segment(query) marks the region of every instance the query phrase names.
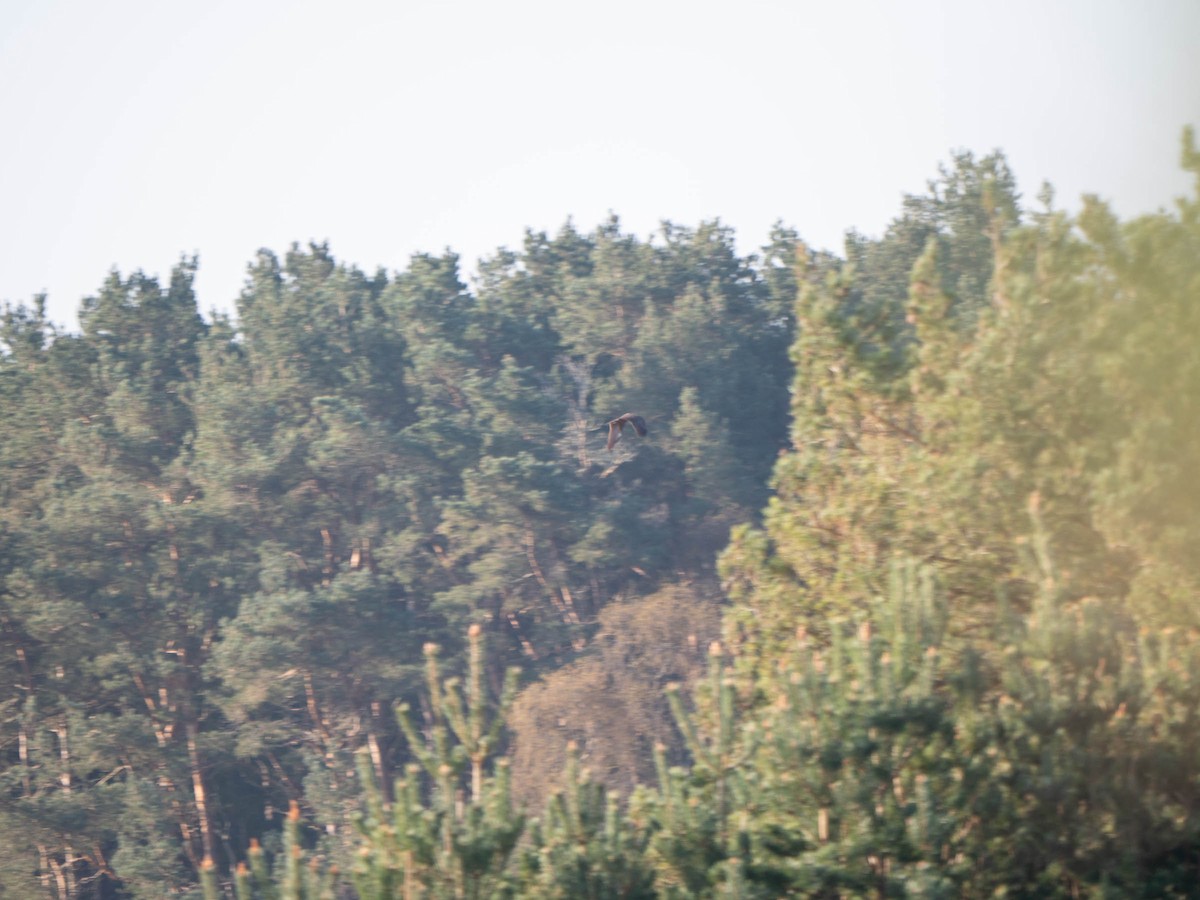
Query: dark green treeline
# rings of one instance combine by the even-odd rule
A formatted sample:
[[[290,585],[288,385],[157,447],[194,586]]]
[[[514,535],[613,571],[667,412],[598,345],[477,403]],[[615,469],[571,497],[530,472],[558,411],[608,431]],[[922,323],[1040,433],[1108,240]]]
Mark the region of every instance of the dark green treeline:
[[[56,333],[37,304],[6,311],[0,362],[0,657],[3,661],[3,884],[63,894],[161,896],[165,885],[191,885],[205,856],[231,867],[251,838],[278,831],[278,813],[293,799],[348,840],[348,815],[359,803],[352,753],[365,746],[385,782],[411,758],[390,709],[421,681],[423,643],[443,643],[452,670],[468,623],[479,622],[493,635],[494,681],[509,663],[522,666],[527,681],[574,659],[597,631],[605,605],[670,586],[715,627],[715,558],[730,530],[765,502],[770,465],[784,445],[794,290],[790,261],[796,235],[779,228],[763,259],[739,257],[728,228],[665,228],[653,243],[634,239],[612,221],[591,234],[529,235],[520,253],[501,252],[483,264],[470,291],[454,256],[415,256],[405,272],[369,275],[335,260],[324,245],[259,256],[250,266],[236,321],[201,319],[192,290],[195,261],[182,261],[165,285],[143,275],[113,276],[80,309],[81,335]],[[647,417],[648,438],[628,437],[610,453],[596,427],[628,410]],[[645,692],[665,710],[657,683]]]
[[[316,246],[254,261],[233,323],[197,315],[189,260],[163,285],[141,275],[114,277],[81,310],[82,335],[59,335],[36,307],[7,310],[0,361],[0,753],[0,884],[15,896],[137,897],[238,890],[241,896],[487,896],[744,896],[1185,895],[1200,878],[1200,759],[1195,677],[1200,493],[1187,452],[1199,439],[1200,192],[1174,211],[1121,224],[1095,200],[1075,220],[1051,208],[1024,209],[1003,158],[959,155],[876,241],[851,233],[844,259],[811,253],[782,226],[759,256],[739,257],[728,229],[671,227],[644,243],[610,223],[591,234],[529,235],[523,250],[486,260],[469,290],[454,257],[415,257],[403,273],[365,275]],[[597,425],[627,410],[646,416],[651,432],[605,453]],[[1200,174],[1189,137],[1184,166]]]

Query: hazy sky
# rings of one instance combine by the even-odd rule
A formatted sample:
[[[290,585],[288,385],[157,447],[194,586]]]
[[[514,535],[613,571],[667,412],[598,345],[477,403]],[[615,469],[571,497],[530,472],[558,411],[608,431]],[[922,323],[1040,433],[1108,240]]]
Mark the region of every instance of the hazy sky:
[[[920,190],[953,148],[1005,151],[1028,198],[1048,179],[1068,207],[1084,192],[1100,193],[1124,216],[1164,207],[1190,187],[1177,165],[1181,127],[1200,122],[1200,0],[1040,0],[1036,2],[771,2],[507,0],[476,2],[245,0],[2,0],[0,15],[0,300],[18,302],[47,291],[53,320],[73,327],[80,298],[97,290],[111,267],[166,275],[182,254],[198,253],[200,308],[232,309],[248,262],[260,246],[283,252],[292,241],[329,240],[336,257],[364,268],[403,269],[413,252],[459,251],[467,272],[499,246],[519,247],[525,227],[555,232],[569,216],[586,230],[614,211],[628,230],[647,237],[664,218],[689,226],[716,216],[736,229],[741,252],[755,251],[776,219],[795,226],[809,243],[839,251],[847,227],[878,235],[898,210],[902,194]]]

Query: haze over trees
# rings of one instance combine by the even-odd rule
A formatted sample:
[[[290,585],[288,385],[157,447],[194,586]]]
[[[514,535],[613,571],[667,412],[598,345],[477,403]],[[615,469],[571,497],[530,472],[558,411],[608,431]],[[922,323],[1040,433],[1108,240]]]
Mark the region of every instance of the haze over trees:
[[[281,896],[478,897],[1025,895],[1186,896],[1200,880],[1200,641],[1200,490],[1193,447],[1200,446],[1200,158],[1189,130],[1182,158],[1198,189],[1173,210],[1121,223],[1094,197],[1076,217],[1021,197],[1002,155],[956,155],[877,239],[850,233],[843,258],[814,252],[782,225],[759,254],[739,256],[727,227],[667,225],[650,241],[624,233],[615,219],[585,235],[569,225],[485,260],[469,286],[453,254],[414,257],[405,271],[364,273],[317,244],[252,261],[235,320],[201,318],[192,289],[197,261],[182,259],[166,284],[140,273],[110,276],[80,310],[81,334],[59,333],[40,302],[5,309],[0,345],[0,887],[19,897]],[[603,423],[633,409],[650,431],[604,451]]]

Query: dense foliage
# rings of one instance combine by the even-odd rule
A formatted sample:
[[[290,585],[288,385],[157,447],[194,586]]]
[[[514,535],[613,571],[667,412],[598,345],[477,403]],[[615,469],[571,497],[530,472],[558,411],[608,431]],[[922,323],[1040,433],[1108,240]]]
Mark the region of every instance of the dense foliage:
[[[292,799],[328,827],[346,859],[359,792],[353,753],[364,746],[384,784],[412,758],[389,710],[421,682],[423,644],[441,642],[454,669],[468,623],[481,623],[493,635],[493,681],[509,664],[521,664],[528,680],[562,666],[613,622],[641,623],[645,635],[621,634],[621,645],[651,655],[660,618],[644,605],[600,619],[604,607],[686,581],[654,608],[696,603],[715,634],[715,556],[731,528],[764,502],[769,466],[785,442],[792,283],[775,261],[789,257],[796,236],[780,228],[764,262],[737,255],[728,228],[668,228],[652,243],[623,234],[614,220],[592,233],[530,234],[521,253],[502,252],[485,262],[469,291],[453,257],[416,256],[403,273],[369,275],[335,261],[326,247],[293,248],[282,260],[264,251],[250,267],[235,323],[200,317],[192,290],[195,261],[182,261],[165,287],[146,275],[113,276],[81,309],[82,334],[58,333],[39,304],[7,309],[0,338],[0,620],[4,679],[0,883],[72,896],[114,892],[158,898],[166,885],[192,885],[206,856],[231,869],[251,838],[270,839]],[[605,451],[603,422],[632,409],[646,416],[651,434]],[[622,757],[662,736],[661,713],[639,714],[654,734],[603,736]],[[658,684],[626,701],[664,707]],[[664,678],[686,678],[692,655]]]
[[[1002,156],[958,155],[877,240],[850,234],[844,259],[813,253],[781,226],[760,256],[739,257],[728,229],[668,227],[644,243],[609,223],[588,236],[567,228],[485,261],[469,289],[453,256],[417,256],[403,273],[365,275],[316,245],[252,263],[235,322],[198,316],[187,259],[164,287],[146,275],[114,276],[81,309],[82,334],[59,334],[36,305],[6,310],[0,339],[0,651],[7,676],[0,699],[0,885],[17,896],[457,897],[1187,895],[1200,880],[1200,718],[1197,713],[1200,486],[1192,471],[1200,421],[1200,158],[1188,133],[1183,156],[1198,190],[1174,210],[1122,223],[1091,197],[1080,215],[1024,210]],[[628,410],[646,416],[651,432],[604,452],[602,422]]]

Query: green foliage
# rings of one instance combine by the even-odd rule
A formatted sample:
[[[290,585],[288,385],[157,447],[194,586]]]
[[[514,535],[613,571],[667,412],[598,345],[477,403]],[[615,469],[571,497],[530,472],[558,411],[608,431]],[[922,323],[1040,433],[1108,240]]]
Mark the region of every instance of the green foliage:
[[[1197,686],[1190,677],[1172,679],[1157,647],[1130,636],[1122,618],[1096,601],[1068,607],[1050,592],[1040,597],[1034,617],[1001,627],[991,640],[958,641],[945,635],[945,610],[927,573],[909,568],[894,587],[895,597],[879,611],[883,628],[861,627],[857,639],[841,639],[826,651],[800,646],[785,670],[781,695],[763,725],[773,737],[762,766],[776,773],[770,796],[782,809],[754,821],[762,829],[774,819],[800,825],[786,839],[805,844],[805,852],[788,856],[799,877],[830,887],[889,891],[917,888],[946,896],[1044,892],[1065,895],[1102,886],[1131,893],[1157,883],[1148,893],[1183,889],[1196,877],[1188,865],[1168,862],[1197,844],[1200,809],[1190,799],[1198,774],[1187,750],[1195,724],[1185,711]],[[1172,642],[1172,651],[1189,660],[1198,646],[1189,640]],[[1136,732],[1138,749],[1123,738]]]
[[[518,896],[532,898],[607,900],[621,898],[650,898],[659,896],[654,889],[655,875],[646,853],[650,834],[646,821],[622,814],[618,798],[581,771],[578,745],[568,745],[564,784],[547,802],[544,819],[533,824],[528,848],[524,851]]]
[[[486,668],[482,629],[476,624],[469,631],[469,667],[465,687],[455,679],[441,680],[435,645],[426,645],[426,706],[433,718],[427,737],[420,735],[411,721],[407,704],[397,706],[397,717],[419,763],[407,766],[405,778],[395,780],[393,800],[387,802],[364,755],[359,755],[359,778],[364,787],[367,812],[356,824],[364,839],[353,872],[355,886],[362,900],[387,900],[394,897],[479,898],[511,895],[507,864],[524,829],[524,818],[513,809],[508,760],[497,758],[491,777],[484,777],[516,685],[516,670],[509,670],[496,716],[487,724],[489,702],[485,685]],[[464,795],[461,776],[469,764],[469,793]],[[429,791],[422,790],[421,768]]]
[[[731,230],[714,221],[638,240],[612,220],[588,235],[567,227],[486,259],[468,290],[454,255],[414,257],[404,272],[363,274],[319,244],[255,258],[234,321],[197,315],[194,260],[181,260],[165,287],[144,274],[112,275],[81,310],[82,334],[60,334],[43,306],[6,308],[0,326],[0,611],[0,883],[23,896],[82,898],[193,896],[323,897],[351,889],[336,873],[351,872],[362,896],[510,896],[1185,895],[1196,878],[1195,672],[1200,504],[1190,451],[1199,441],[1196,293],[1200,286],[1200,193],[1164,212],[1123,223],[1092,197],[1079,216],[1023,209],[1003,157],[957,155],[876,241],[852,233],[843,259],[811,252],[780,225],[760,257],[738,255]],[[732,535],[718,568],[732,604],[705,679],[696,658],[712,630],[713,555]],[[601,422],[628,410],[646,416],[651,434],[604,451]],[[528,827],[513,800],[550,793],[544,816]],[[1189,130],[1182,157],[1200,187],[1200,158]],[[539,680],[517,701],[511,663]],[[513,705],[515,743],[501,731]]]
[[[821,630],[828,643],[802,627],[773,662],[774,678],[759,685],[757,702],[716,647],[709,683],[699,690],[696,713],[678,715],[696,762],[689,768],[668,768],[661,756],[659,790],[645,793],[629,809],[632,823],[648,816],[654,822],[646,856],[656,867],[658,896],[1187,896],[1197,877],[1194,852],[1200,844],[1200,771],[1193,751],[1200,727],[1195,711],[1200,641],[1176,630],[1136,632],[1121,611],[1096,599],[1066,603],[1054,582],[1047,582],[1030,615],[1008,614],[988,632],[965,637],[951,630],[949,599],[930,568],[906,562],[891,566],[890,589],[854,624],[834,619]]]
[[[725,629],[760,697],[752,723],[769,735],[752,766],[768,787],[748,838],[761,874],[804,894],[1185,896],[1192,890],[1198,818],[1193,747],[1196,559],[1176,554],[1172,537],[1188,529],[1193,482],[1186,465],[1195,369],[1181,348],[1194,345],[1195,200],[1180,201],[1180,215],[1156,214],[1123,225],[1091,199],[1077,223],[1049,208],[1018,227],[1009,212],[1011,191],[992,173],[974,193],[986,216],[992,273],[987,304],[954,272],[958,234],[934,231],[913,259],[906,300],[890,317],[863,317],[862,298],[873,290],[869,267],[821,273],[801,257],[792,450],[779,460],[763,530],[737,529],[720,565],[734,604]],[[847,633],[846,619],[864,622],[857,641]]]
[[[338,867],[323,864],[321,858],[305,852],[301,835],[299,806],[293,801],[284,822],[282,844],[273,866],[269,866],[264,851],[257,841],[252,840],[247,855],[250,863],[239,862],[232,878],[233,895],[239,900],[336,900],[338,881]],[[204,900],[220,900],[229,895],[223,890],[229,886],[221,883],[212,859],[205,859],[200,866],[200,881]]]
[[[958,160],[963,188],[944,193],[920,250],[908,243],[912,265],[905,298],[889,300],[886,327],[862,313],[863,295],[874,290],[878,274],[865,264],[822,273],[803,254],[799,262],[798,334],[791,353],[797,368],[792,394],[792,449],[775,465],[775,495],[764,513],[764,531],[739,530],[725,554],[721,570],[730,594],[749,614],[738,620],[734,641],[762,642],[767,656],[796,616],[810,616],[816,628],[825,613],[861,610],[886,586],[886,562],[897,553],[935,566],[956,608],[955,627],[976,628],[995,613],[995,592],[1027,610],[1039,588],[1024,562],[1031,538],[1025,505],[1036,494],[1065,599],[1099,597],[1122,602],[1142,623],[1195,625],[1194,593],[1200,570],[1176,540],[1191,529],[1195,481],[1185,460],[1196,418],[1187,405],[1200,387],[1194,362],[1194,283],[1197,273],[1195,199],[1181,201],[1180,216],[1159,213],[1120,225],[1098,201],[1088,200],[1077,224],[1050,207],[1017,224],[1012,187],[995,163]],[[978,291],[978,277],[959,267],[971,262],[990,270],[989,292]],[[911,208],[882,241],[880,252],[910,226]],[[936,225],[940,218],[973,223],[970,228]]]
[[[164,287],[144,274],[112,275],[81,310],[82,334],[61,334],[45,319],[44,302],[5,310],[0,345],[0,640],[11,686],[0,698],[5,724],[3,771],[40,831],[13,823],[17,884],[63,875],[63,892],[122,890],[132,894],[198,889],[203,858],[213,857],[217,880],[228,878],[237,859],[217,838],[223,828],[235,847],[280,827],[277,810],[302,797],[342,869],[351,867],[358,791],[350,760],[365,747],[378,782],[386,786],[411,758],[387,709],[395,698],[413,700],[421,682],[421,645],[432,640],[447,647],[451,671],[466,665],[456,636],[477,620],[496,638],[490,680],[514,661],[548,672],[583,648],[609,600],[654,592],[687,571],[714,593],[711,559],[730,524],[759,505],[773,449],[783,440],[789,278],[735,253],[732,232],[713,223],[694,230],[669,226],[653,243],[622,233],[615,219],[591,234],[530,235],[521,253],[500,252],[482,265],[474,291],[462,283],[456,256],[416,256],[403,273],[368,275],[335,259],[326,244],[258,254],[249,269],[236,320],[200,318],[192,290],[196,261],[182,260]],[[633,407],[650,417],[651,437],[606,454],[591,427]],[[711,455],[693,438],[672,442],[710,419]],[[38,753],[60,756],[38,770]],[[778,234],[771,253],[787,252]]]

